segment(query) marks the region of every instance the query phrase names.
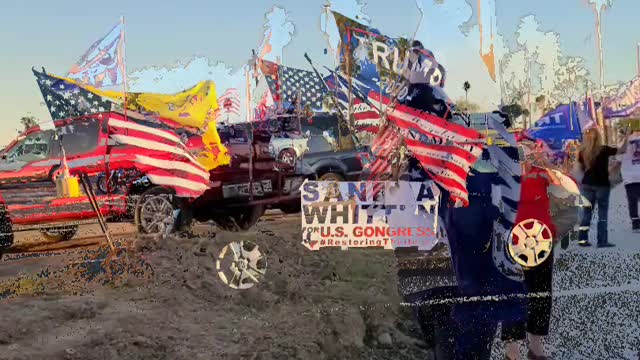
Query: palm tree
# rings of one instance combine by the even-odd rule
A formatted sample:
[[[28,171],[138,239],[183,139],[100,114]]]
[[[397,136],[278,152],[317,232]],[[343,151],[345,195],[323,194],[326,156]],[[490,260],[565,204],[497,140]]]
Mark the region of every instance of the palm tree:
[[[463,85],[463,89],[465,92],[465,100],[468,101],[468,91],[470,90],[471,86],[469,82],[467,81],[465,81]]]
[[[25,132],[27,130],[34,126],[38,125],[38,122],[35,116],[29,115],[28,116],[24,116],[20,118],[20,122]]]
[[[602,12],[613,5],[613,0],[588,0],[588,2],[592,7],[595,13],[596,19],[596,25],[597,45],[599,60],[599,66],[600,84],[602,90],[604,87],[604,77],[603,54],[602,41],[601,24],[601,20]]]

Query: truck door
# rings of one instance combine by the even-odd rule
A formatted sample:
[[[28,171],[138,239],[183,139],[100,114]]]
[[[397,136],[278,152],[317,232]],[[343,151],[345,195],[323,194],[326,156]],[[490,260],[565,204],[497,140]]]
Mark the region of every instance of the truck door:
[[[47,203],[56,197],[56,188],[50,176],[52,168],[59,165],[59,160],[51,159],[53,130],[47,130],[28,135],[5,152],[0,160],[0,191],[7,205],[12,222],[17,224],[26,222],[37,214],[41,214],[45,209]]]

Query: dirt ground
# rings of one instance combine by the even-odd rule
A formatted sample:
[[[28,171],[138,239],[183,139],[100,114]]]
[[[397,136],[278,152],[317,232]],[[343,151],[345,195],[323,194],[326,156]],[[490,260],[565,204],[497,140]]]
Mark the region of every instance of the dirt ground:
[[[311,252],[300,244],[300,218],[288,216],[264,219],[247,233],[231,233],[203,230],[194,238],[143,239],[130,237],[120,244],[129,247],[105,265],[106,247],[80,254],[63,266],[51,267],[37,273],[27,273],[0,281],[0,359],[430,359],[430,353],[417,338],[420,333],[411,319],[409,310],[399,306],[396,260],[392,252],[387,250],[325,249]],[[232,289],[222,282],[216,272],[215,257],[228,242],[246,240],[256,242],[267,259],[266,275],[258,285],[246,290]],[[8,269],[4,259],[0,264],[0,274]]]

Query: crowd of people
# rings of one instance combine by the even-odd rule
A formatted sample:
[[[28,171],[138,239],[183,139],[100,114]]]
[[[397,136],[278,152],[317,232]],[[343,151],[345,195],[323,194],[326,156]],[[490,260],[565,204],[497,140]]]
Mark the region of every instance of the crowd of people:
[[[589,242],[589,232],[593,219],[594,210],[597,210],[597,248],[615,247],[608,239],[608,214],[611,189],[621,183],[625,185],[629,214],[634,232],[640,232],[640,219],[638,215],[638,202],[640,198],[640,141],[640,132],[624,134],[618,146],[608,146],[604,144],[600,129],[593,127],[584,132],[582,142],[576,140],[568,141],[559,160],[550,154],[541,142],[521,141],[519,145],[527,149],[522,171],[521,196],[518,211],[518,219],[530,217],[535,218],[549,225],[554,238],[558,235],[565,236],[556,233],[553,219],[548,212],[550,206],[547,188],[555,182],[552,169],[555,168],[569,174],[578,185],[581,194],[589,203],[581,208],[578,231],[578,245],[585,247],[593,245]],[[525,287],[528,293],[544,294],[527,298],[527,324],[503,325],[502,338],[506,343],[505,352],[505,360],[519,359],[519,340],[525,340],[525,327],[528,341],[528,359],[549,359],[543,348],[542,339],[549,334],[549,324],[552,306],[553,250],[550,257],[538,266],[526,269],[524,273]],[[542,173],[549,176],[530,176]]]
[[[578,235],[579,239],[578,244],[585,247],[592,246],[589,240],[589,231],[593,218],[593,213],[597,208],[597,247],[603,248],[616,246],[608,240],[608,214],[611,189],[621,183],[624,183],[628,202],[628,209],[634,233],[640,231],[640,221],[638,217],[638,207],[640,180],[640,152],[636,150],[640,134],[636,132],[625,134],[617,146],[604,145],[601,133],[598,128],[589,128],[583,135],[583,140],[573,155],[575,159],[572,164],[572,175],[579,184],[582,195],[592,205],[583,208]]]
[[[520,194],[515,225],[532,218],[546,225],[554,243],[544,260],[535,266],[523,267],[520,280],[511,278],[492,266],[495,260],[487,250],[487,244],[492,242],[494,231],[491,225],[499,218],[491,203],[491,189],[495,187],[499,176],[485,165],[476,165],[468,181],[470,196],[469,207],[442,209],[456,281],[449,285],[430,289],[419,296],[423,300],[443,297],[487,299],[450,305],[444,304],[424,306],[418,310],[418,318],[432,326],[430,338],[435,350],[435,359],[489,359],[493,342],[499,327],[502,341],[506,344],[504,358],[508,360],[520,359],[520,346],[524,341],[527,346],[527,359],[540,360],[551,359],[544,348],[544,338],[549,335],[553,296],[552,287],[555,245],[568,239],[574,232],[566,229],[577,229],[578,246],[591,246],[589,236],[594,210],[597,211],[597,247],[605,248],[614,246],[607,237],[610,190],[624,182],[629,202],[629,213],[634,231],[640,231],[640,221],[637,204],[640,198],[640,145],[640,133],[626,134],[618,146],[606,146],[598,128],[591,128],[584,132],[582,141],[568,141],[559,158],[541,141],[522,136],[517,138],[521,170]],[[579,216],[569,217],[571,226],[566,226],[561,219],[550,211],[553,207],[553,188],[562,187],[563,178],[573,180],[584,200],[589,200],[580,209]],[[574,206],[574,214],[579,211]]]

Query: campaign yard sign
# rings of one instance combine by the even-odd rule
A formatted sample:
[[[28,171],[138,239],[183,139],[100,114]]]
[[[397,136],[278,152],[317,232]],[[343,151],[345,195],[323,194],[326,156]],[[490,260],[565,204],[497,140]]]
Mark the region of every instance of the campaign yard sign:
[[[303,245],[312,250],[318,250],[323,247],[339,247],[344,250],[353,247],[381,247],[387,249],[394,249],[398,247],[417,247],[421,250],[430,250],[439,242],[446,241],[442,224],[438,217],[438,210],[440,203],[440,191],[434,182],[411,182],[405,181],[393,182],[375,181],[351,182],[319,181],[306,181],[301,188]]]

